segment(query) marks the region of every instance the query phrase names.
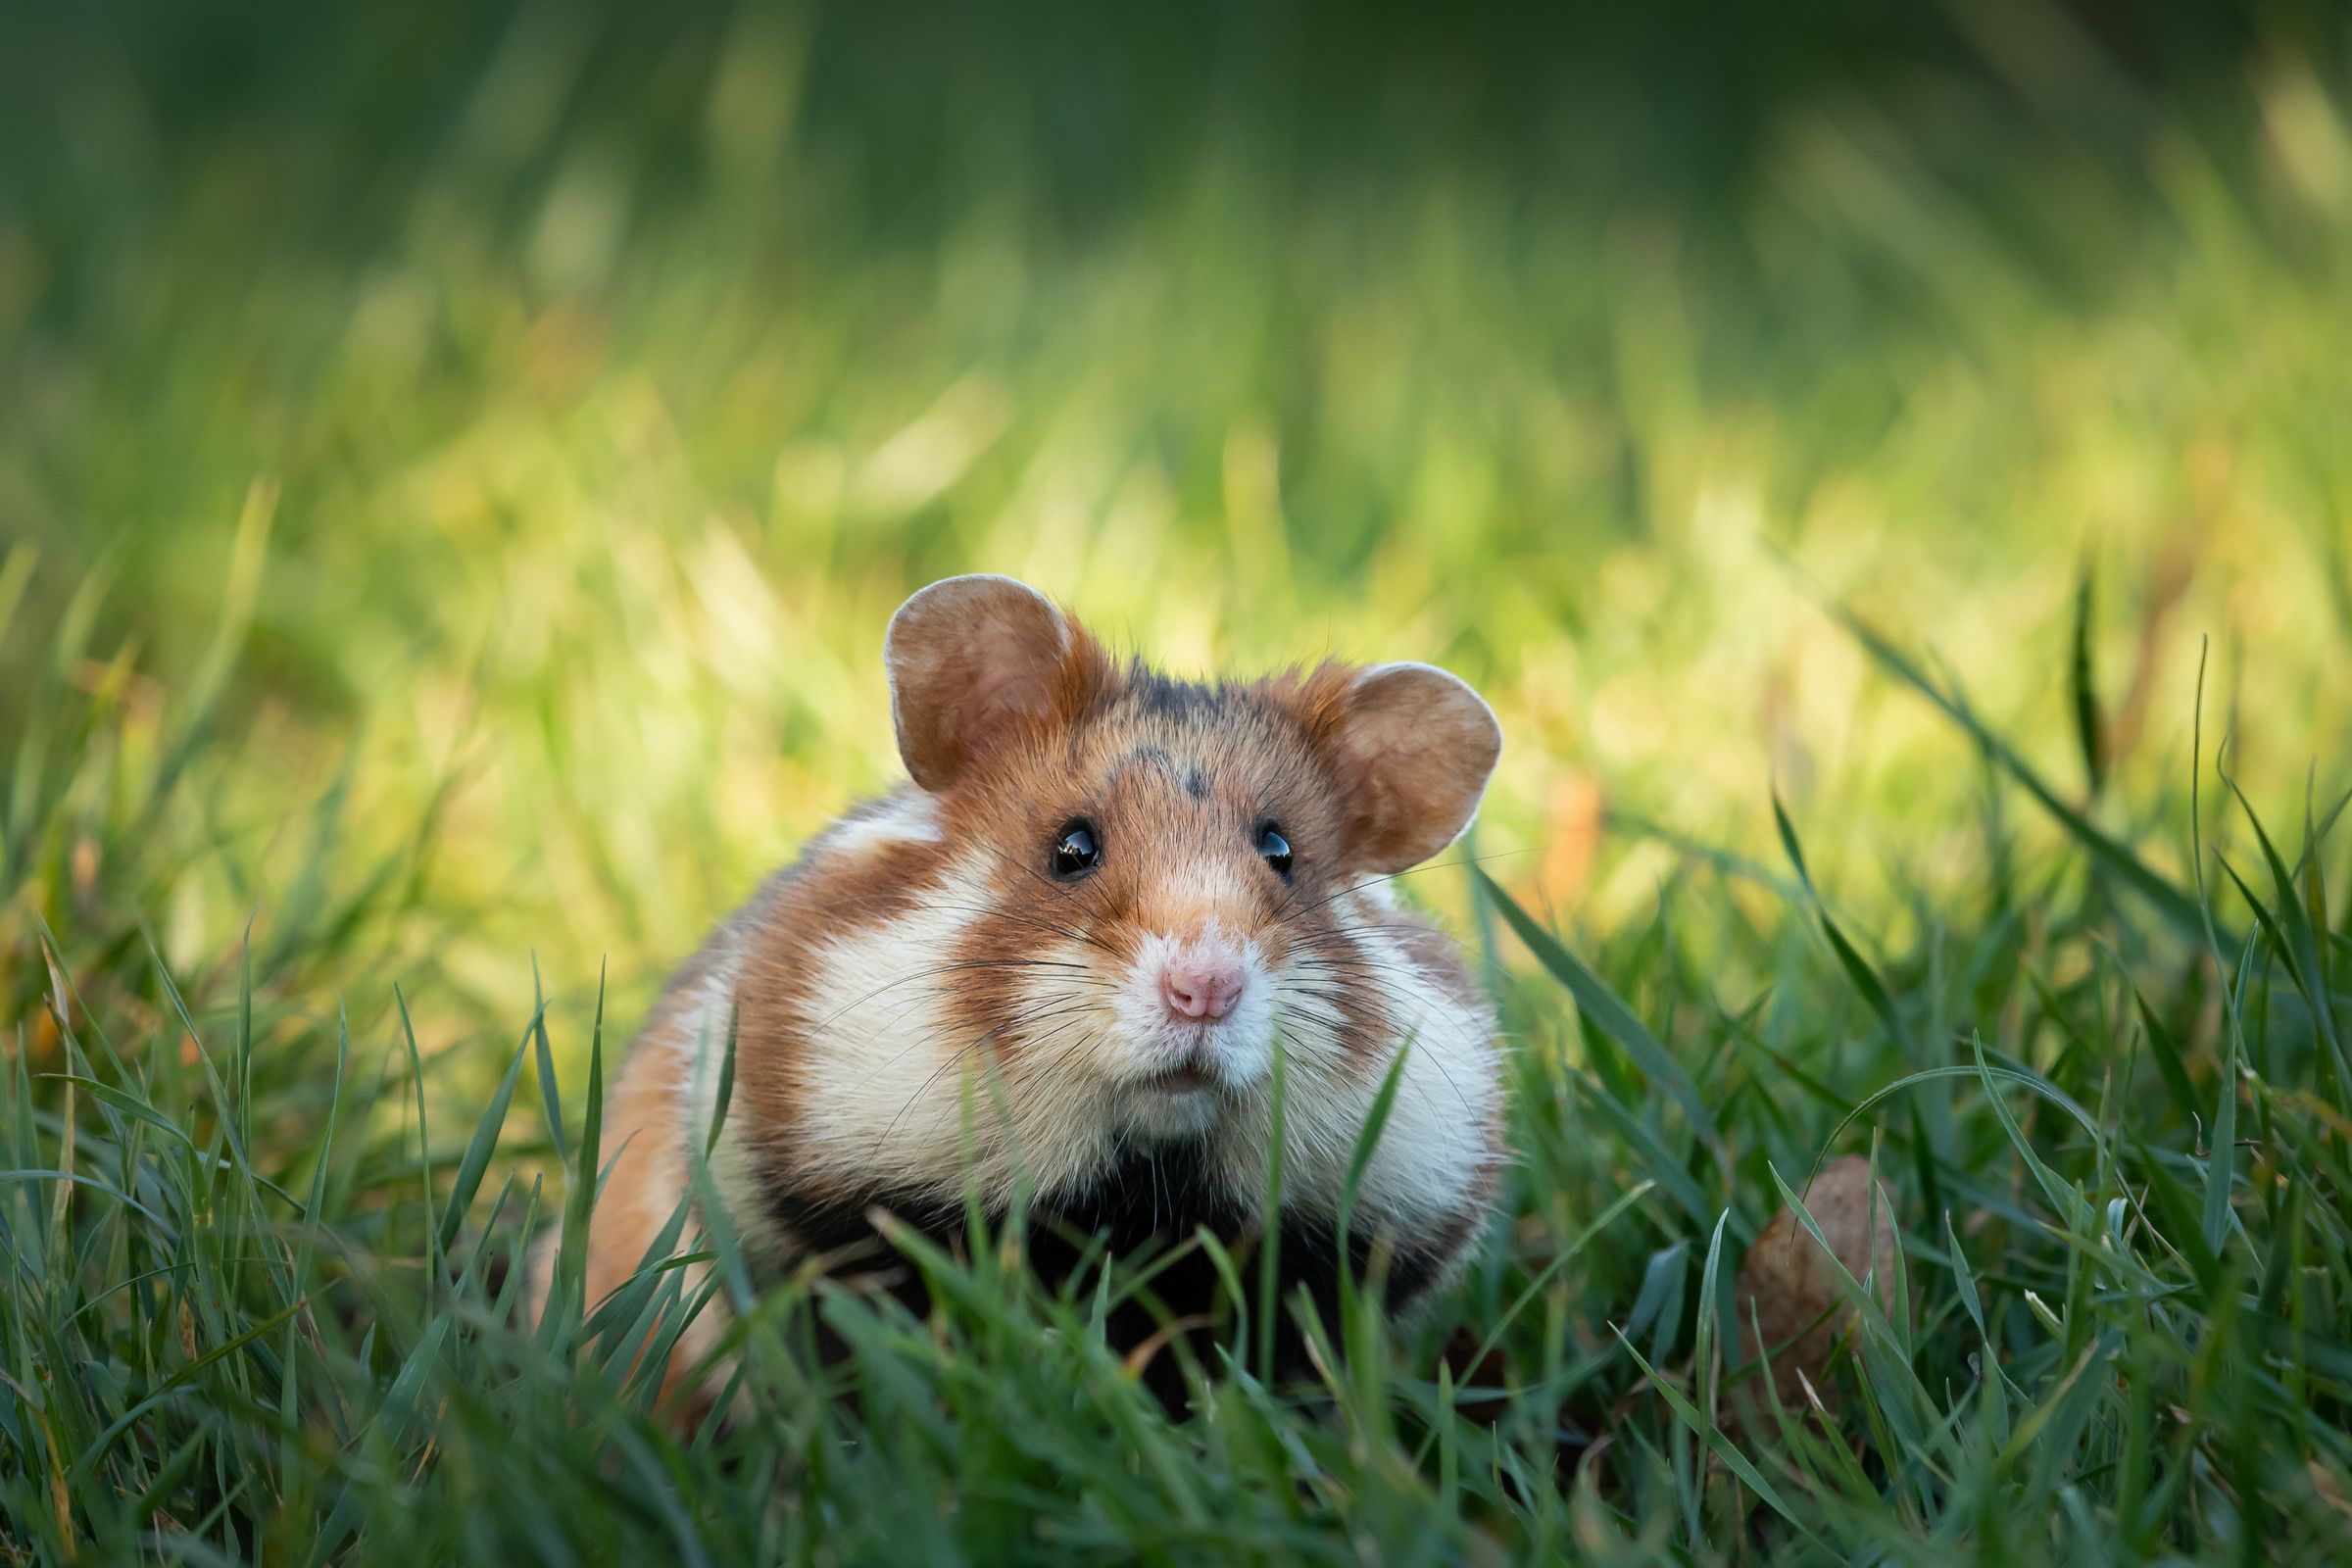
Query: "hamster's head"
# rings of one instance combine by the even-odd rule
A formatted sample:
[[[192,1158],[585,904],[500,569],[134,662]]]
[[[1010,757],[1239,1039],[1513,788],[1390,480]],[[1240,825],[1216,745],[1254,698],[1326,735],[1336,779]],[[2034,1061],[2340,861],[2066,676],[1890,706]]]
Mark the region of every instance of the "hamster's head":
[[[915,594],[893,618],[885,644],[899,750],[914,782],[934,803],[947,848],[969,869],[971,905],[946,964],[958,1040],[969,1040],[1019,1097],[1053,1096],[1122,1139],[1197,1135],[1267,1087],[1278,1033],[1295,1069],[1379,1079],[1410,1027],[1406,979],[1373,959],[1351,929],[1360,888],[1422,862],[1455,840],[1471,819],[1499,752],[1500,732],[1490,708],[1460,679],[1426,664],[1337,665],[1245,683],[1188,684],[1110,659],[1074,620],[1026,586],[998,576],[946,579]]]

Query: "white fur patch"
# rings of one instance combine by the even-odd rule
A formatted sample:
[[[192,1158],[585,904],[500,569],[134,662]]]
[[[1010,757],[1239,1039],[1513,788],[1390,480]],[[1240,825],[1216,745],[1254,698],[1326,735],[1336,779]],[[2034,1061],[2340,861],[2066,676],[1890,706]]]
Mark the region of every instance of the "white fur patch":
[[[1493,1022],[1483,1006],[1465,1005],[1425,975],[1383,922],[1356,902],[1361,893],[1334,901],[1339,925],[1358,946],[1362,960],[1337,976],[1318,973],[1308,960],[1283,979],[1280,1028],[1285,1055],[1285,1203],[1329,1216],[1337,1212],[1354,1152],[1396,1050],[1408,1051],[1398,1090],[1355,1199],[1359,1224],[1377,1224],[1404,1234],[1462,1215],[1494,1159],[1490,1129],[1499,1110],[1500,1087]],[[1228,1181],[1241,1193],[1263,1191],[1271,1129],[1270,1095],[1254,1097],[1219,1139]],[[1395,1035],[1376,1049],[1367,1071],[1362,1042],[1347,1039],[1334,994],[1375,983]]]
[[[1490,1128],[1499,1109],[1500,1087],[1493,1022],[1483,1006],[1467,1005],[1446,991],[1410,958],[1404,943],[1393,930],[1343,901],[1339,905],[1341,927],[1358,944],[1379,977],[1381,995],[1406,1057],[1396,1097],[1359,1192],[1358,1203],[1407,1225],[1418,1219],[1458,1213],[1493,1157]],[[1380,1072],[1362,1081],[1360,1106],[1346,1109],[1359,1128],[1393,1057],[1383,1053]]]
[[[680,1147],[690,1161],[710,1144],[711,1130],[720,1112],[719,1096],[730,1032],[735,1026],[735,987],[741,964],[741,938],[723,930],[710,951],[709,967],[681,1000],[665,1043],[678,1061]],[[758,1186],[744,1125],[729,1104],[728,1122],[709,1155],[710,1173],[746,1260],[755,1270],[784,1260],[787,1243],[760,1202],[750,1200]]]
[[[891,844],[943,842],[943,828],[937,799],[926,792],[907,788],[882,802],[873,811],[838,821],[825,836],[821,846],[826,854],[856,858]]]
[[[1093,1096],[1064,1093],[1064,1078],[1023,1054],[1051,1050],[1051,1032],[1069,1021],[1053,1017],[1002,1037],[979,1035],[954,1018],[950,994],[970,976],[952,956],[959,940],[990,907],[989,888],[976,862],[953,866],[944,883],[887,925],[838,940],[819,951],[809,989],[806,1113],[795,1130],[797,1162],[807,1171],[855,1185],[910,1187],[949,1197],[959,1190],[967,1142],[981,1190],[998,1199],[1010,1193],[1016,1170],[1049,1186],[1092,1169],[1106,1138],[1098,1121],[1092,1139],[1081,1106]],[[1067,942],[1043,932],[1036,950],[1020,956],[1046,962],[1077,962]]]

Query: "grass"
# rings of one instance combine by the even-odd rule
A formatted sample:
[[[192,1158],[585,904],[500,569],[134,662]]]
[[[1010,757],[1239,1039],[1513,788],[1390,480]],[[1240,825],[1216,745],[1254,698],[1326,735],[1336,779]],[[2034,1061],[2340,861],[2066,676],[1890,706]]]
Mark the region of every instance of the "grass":
[[[1328,64],[1313,13],[1221,12],[1215,30],[948,21],[913,33],[795,7],[669,17],[551,8],[0,18],[0,145],[56,150],[0,167],[0,1552],[26,1561],[1367,1560],[2336,1562],[2352,1552],[2344,787],[2352,460],[2329,419],[2352,401],[2352,102],[2340,18],[2281,5],[2231,32],[2110,39],[2062,8],[1900,23],[1825,5],[1816,49],[1615,12],[1433,36],[1383,17]],[[1511,743],[1475,845],[1407,884],[1475,942],[1511,1032],[1513,1168],[1478,1268],[1424,1319],[1327,1322],[1322,1382],[1266,1388],[1240,1353],[1175,1423],[1090,1331],[1133,1270],[1050,1298],[985,1246],[934,1269],[938,1311],[915,1323],[808,1284],[761,1301],[741,1337],[752,1418],[680,1435],[607,1331],[689,1312],[674,1269],[542,1334],[515,1325],[514,1255],[534,1227],[577,1223],[599,1162],[598,1091],[664,970],[759,873],[891,768],[873,644],[907,586],[964,568],[1017,570],[1183,668],[1341,653],[1444,661],[1493,696]],[[1732,1288],[1751,1240],[1826,1156],[1875,1157],[1901,1232],[1899,1292],[1853,1287],[1835,1420],[1733,1416],[1764,1384],[1741,1350]],[[1237,1268],[1238,1347],[1279,1309]],[[804,1354],[820,1320],[854,1348],[830,1373]]]
[[[1049,1295],[987,1245],[967,1263],[923,1252],[940,1306],[923,1322],[811,1281],[742,1307],[744,1419],[675,1431],[647,1365],[612,1347],[672,1334],[696,1307],[665,1263],[583,1319],[579,1300],[539,1333],[515,1320],[516,1255],[536,1224],[579,1225],[600,1156],[599,1088],[616,1046],[596,1009],[584,1086],[564,1105],[549,1004],[515,1009],[498,1087],[473,1118],[438,1119],[404,1001],[372,1040],[258,977],[256,944],[207,973],[175,973],[137,915],[98,903],[61,934],[39,920],[42,1008],[20,1026],[0,1129],[5,1544],[29,1560],[1454,1560],[1567,1554],[1593,1561],[2099,1560],[2337,1561],[2348,1538],[2352,1236],[2343,1200],[2352,1106],[2335,975],[2352,954],[2320,867],[2332,808],[2315,802],[2298,848],[2281,852],[2246,809],[2238,854],[2209,856],[2229,894],[2172,885],[2102,836],[1989,884],[1981,905],[1874,964],[1817,889],[1788,817],[1785,919],[1730,921],[1708,874],[1667,891],[1650,925],[1570,947],[1481,873],[1483,906],[1535,961],[1494,955],[1514,1034],[1513,1167],[1492,1242],[1467,1284],[1432,1315],[1393,1333],[1354,1303],[1318,1335],[1321,1382],[1270,1388],[1250,1375],[1250,1316],[1272,1305],[1238,1269],[1232,1363],[1204,1370],[1193,1418],[1173,1423],[1099,1332],[1107,1306],[1143,1282],[1123,1265]],[[1866,1306],[1833,1365],[1843,1415],[1729,1421],[1755,1374],[1728,1313],[1736,1256],[1826,1151],[1861,1140],[1897,1195],[1902,1282],[1887,1309]],[[127,826],[170,811],[169,747],[142,768],[117,760],[105,794]],[[328,892],[287,972],[335,961],[364,913]],[[831,1370],[807,1355],[820,1320],[852,1348]],[[63,840],[65,871],[125,846]],[[1726,961],[1771,981],[1724,994]]]

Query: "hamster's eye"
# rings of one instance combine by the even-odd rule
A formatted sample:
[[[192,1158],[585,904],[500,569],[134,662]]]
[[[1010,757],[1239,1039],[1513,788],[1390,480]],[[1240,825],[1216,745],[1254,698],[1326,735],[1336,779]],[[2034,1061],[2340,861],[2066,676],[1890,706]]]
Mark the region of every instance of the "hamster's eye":
[[[1050,864],[1054,876],[1065,880],[1075,879],[1099,865],[1101,855],[1096,827],[1089,819],[1073,818],[1059,830],[1051,848]]]
[[[1261,826],[1258,833],[1257,850],[1270,867],[1287,880],[1291,874],[1294,860],[1291,845],[1276,824],[1270,821]]]

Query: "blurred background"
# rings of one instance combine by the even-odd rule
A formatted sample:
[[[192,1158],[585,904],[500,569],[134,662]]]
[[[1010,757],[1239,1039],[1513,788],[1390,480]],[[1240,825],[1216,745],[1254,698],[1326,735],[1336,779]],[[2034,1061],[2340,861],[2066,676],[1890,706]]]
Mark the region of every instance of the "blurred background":
[[[0,5],[0,755],[12,757],[10,964],[36,962],[24,917],[114,888],[177,967],[219,964],[251,921],[265,956],[377,1012],[402,975],[435,1043],[521,1015],[533,974],[575,996],[609,958],[623,1016],[766,867],[895,768],[877,652],[884,618],[911,586],[965,569],[1019,574],[1177,670],[1254,669],[1331,655],[1442,662],[1490,694],[1510,741],[1476,849],[1528,901],[1604,932],[1644,922],[1701,843],[1772,862],[1776,784],[1825,889],[1883,939],[1984,885],[1988,845],[2051,834],[1941,714],[1882,673],[1829,610],[1844,604],[1966,693],[2062,795],[2167,869],[2182,869],[2200,640],[2211,639],[2205,720],[2267,813],[2299,816],[2309,767],[2341,774],[2352,661],[2352,24],[2338,4],[1979,0],[1422,8],[1380,4],[653,5]],[[1731,876],[1727,909],[1779,907],[1766,879]],[[329,915],[374,945],[292,940]],[[1435,904],[1462,907],[1453,871],[1423,879]]]

